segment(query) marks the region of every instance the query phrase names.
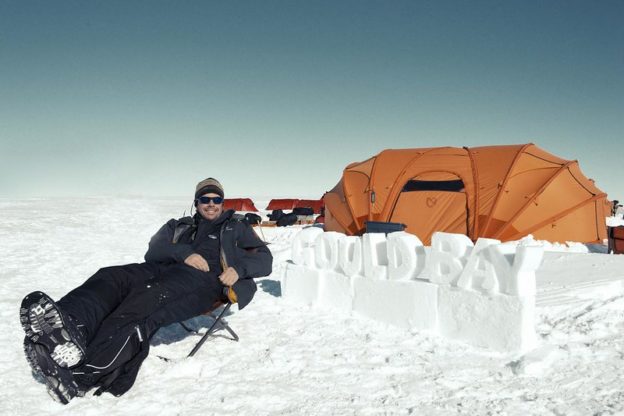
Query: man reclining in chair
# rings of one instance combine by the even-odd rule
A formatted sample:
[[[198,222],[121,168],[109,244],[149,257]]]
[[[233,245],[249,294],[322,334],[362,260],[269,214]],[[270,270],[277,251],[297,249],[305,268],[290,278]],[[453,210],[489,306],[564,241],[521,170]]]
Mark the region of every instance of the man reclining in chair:
[[[56,302],[42,292],[33,292],[23,299],[20,311],[20,321],[26,333],[24,344],[26,356],[34,372],[44,380],[52,397],[64,404],[94,387],[99,387],[95,394],[107,391],[116,396],[124,394],[133,384],[141,364],[148,354],[150,337],[161,327],[200,315],[224,297],[224,291],[233,290],[241,310],[251,301],[256,290],[253,278],[269,275],[272,270],[272,256],[265,243],[260,240],[249,225],[233,218],[234,210],[223,211],[224,189],[216,179],[208,178],[197,185],[195,195],[196,215],[167,222],[151,239],[144,263],[102,268],[81,285]]]

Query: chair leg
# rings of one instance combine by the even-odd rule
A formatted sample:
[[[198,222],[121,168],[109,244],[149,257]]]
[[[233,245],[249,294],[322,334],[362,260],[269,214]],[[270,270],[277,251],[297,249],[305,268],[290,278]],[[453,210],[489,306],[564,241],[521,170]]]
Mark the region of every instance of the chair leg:
[[[223,325],[223,329],[224,329],[232,336],[232,340],[237,342],[239,341],[239,337],[238,336],[231,328],[228,324],[224,323]]]
[[[222,318],[229,309],[231,307],[231,303],[227,303],[223,310],[219,314],[216,319],[211,326],[194,347],[191,351],[187,357],[192,357],[201,347],[205,342],[209,336],[213,333],[215,329],[220,322]],[[234,332],[233,337],[234,335],[237,341],[238,337]],[[232,333],[231,328],[228,332]]]
[[[212,334],[219,330],[223,330],[227,331],[230,335],[232,341],[239,341],[239,337],[226,321],[222,318],[218,324],[221,328],[214,327]],[[199,331],[191,328],[180,320],[179,324],[188,332],[198,336],[204,336]],[[210,316],[215,320],[216,320],[218,316],[211,313],[210,312]]]

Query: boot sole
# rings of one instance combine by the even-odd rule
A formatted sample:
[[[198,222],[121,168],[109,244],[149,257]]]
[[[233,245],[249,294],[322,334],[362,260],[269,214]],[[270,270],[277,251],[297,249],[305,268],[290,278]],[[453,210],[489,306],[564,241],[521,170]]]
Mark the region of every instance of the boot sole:
[[[33,292],[25,297],[21,304],[20,313],[20,321],[28,339],[35,343],[43,345],[48,351],[49,355],[60,367],[67,368],[75,367],[80,364],[85,354],[76,341],[71,337],[70,333],[67,329],[67,324],[54,301],[43,292]]]
[[[54,400],[63,404],[68,404],[70,400],[77,396],[82,395],[69,370],[58,366],[48,353],[47,349],[41,344],[35,344],[26,339],[24,342],[24,351],[27,360],[33,371],[46,385],[48,393]]]

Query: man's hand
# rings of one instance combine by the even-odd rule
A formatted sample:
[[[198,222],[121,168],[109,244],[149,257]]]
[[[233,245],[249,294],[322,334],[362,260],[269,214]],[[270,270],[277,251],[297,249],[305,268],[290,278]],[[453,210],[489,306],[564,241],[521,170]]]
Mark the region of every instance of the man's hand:
[[[236,270],[232,267],[228,267],[219,277],[220,280],[223,285],[230,287],[239,279],[239,276]]]
[[[210,270],[207,261],[200,255],[195,253],[190,255],[184,260],[184,263],[192,267],[202,271],[207,272]]]

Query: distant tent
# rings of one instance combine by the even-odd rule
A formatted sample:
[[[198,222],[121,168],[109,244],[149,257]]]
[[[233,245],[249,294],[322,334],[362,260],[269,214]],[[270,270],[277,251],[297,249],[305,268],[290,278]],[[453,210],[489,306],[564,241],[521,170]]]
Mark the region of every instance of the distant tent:
[[[311,208],[314,210],[314,214],[320,214],[321,210],[324,205],[323,199],[319,200],[307,200],[301,199],[303,200],[298,200],[295,207],[300,208],[304,208],[306,207]]]
[[[272,199],[269,203],[269,204],[266,208],[266,210],[292,210],[296,205],[299,200],[297,199]]]
[[[224,200],[224,209],[233,209],[236,211],[245,211],[256,212],[258,211],[254,205],[253,201],[248,198],[233,198],[231,199],[229,198]]]
[[[355,235],[364,233],[366,220],[405,223],[407,232],[417,235],[423,243],[429,244],[434,231],[466,234],[474,241],[480,237],[488,237],[510,242],[532,233],[535,238],[556,242],[572,241],[602,243],[607,236],[605,218],[610,212],[606,194],[581,172],[577,161],[564,160],[545,151],[532,144],[518,145],[457,148],[447,147],[385,150],[366,161],[347,165],[338,184],[324,195],[325,206],[325,229]]]
[[[324,206],[324,202],[322,199],[318,200],[300,199],[272,199],[269,204],[266,208],[266,210],[292,210],[295,208],[312,208],[315,214],[319,214]]]

